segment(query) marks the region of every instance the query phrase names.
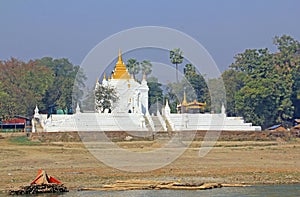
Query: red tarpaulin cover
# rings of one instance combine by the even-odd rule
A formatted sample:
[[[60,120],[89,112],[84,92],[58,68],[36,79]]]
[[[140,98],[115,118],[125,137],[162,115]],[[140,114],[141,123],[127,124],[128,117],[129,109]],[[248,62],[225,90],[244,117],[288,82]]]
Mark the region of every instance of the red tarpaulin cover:
[[[40,169],[38,172],[38,174],[35,179],[30,183],[33,184],[47,184],[51,183],[62,184],[59,180],[55,179],[54,177],[48,176],[44,170]]]
[[[13,118],[8,120],[4,120],[1,122],[6,123],[21,123],[25,124],[26,123],[26,119],[18,118]]]

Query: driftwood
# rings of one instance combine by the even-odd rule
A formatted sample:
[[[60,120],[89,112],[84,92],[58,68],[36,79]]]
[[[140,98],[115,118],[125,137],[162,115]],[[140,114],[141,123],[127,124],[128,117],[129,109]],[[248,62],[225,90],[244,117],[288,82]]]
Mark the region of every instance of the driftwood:
[[[68,189],[62,184],[58,184],[50,183],[48,184],[34,184],[27,186],[22,186],[18,189],[9,190],[9,194],[12,195],[19,195],[30,194],[47,193],[55,193],[64,192],[68,192]]]
[[[164,189],[179,190],[203,190],[216,188],[227,187],[242,187],[247,185],[239,184],[229,184],[211,183],[207,183],[197,182],[189,183],[173,182],[171,181],[167,182],[159,181],[137,180],[128,180],[126,181],[116,181],[115,184],[105,185],[99,188],[81,188],[81,190],[87,190],[108,191],[113,191],[134,190],[160,190]]]

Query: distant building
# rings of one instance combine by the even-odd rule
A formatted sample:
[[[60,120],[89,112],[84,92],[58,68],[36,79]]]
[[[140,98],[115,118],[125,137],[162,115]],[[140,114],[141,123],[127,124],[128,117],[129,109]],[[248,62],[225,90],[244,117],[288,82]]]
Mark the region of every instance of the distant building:
[[[186,97],[186,93],[184,90],[184,97],[182,102],[181,103],[177,105],[177,113],[199,113],[204,112],[206,105],[206,103],[197,102],[195,99],[193,102],[188,103]]]
[[[300,125],[300,119],[294,119],[294,126],[299,125]]]
[[[267,130],[274,131],[283,131],[283,132],[287,131],[286,128],[285,128],[280,124],[276,125],[274,125],[268,128],[267,129]]]
[[[31,123],[30,118],[25,117],[21,116],[14,116],[16,117],[6,120],[2,120],[4,121],[0,122],[0,130],[7,132],[16,131],[26,131],[26,130],[31,128]]]

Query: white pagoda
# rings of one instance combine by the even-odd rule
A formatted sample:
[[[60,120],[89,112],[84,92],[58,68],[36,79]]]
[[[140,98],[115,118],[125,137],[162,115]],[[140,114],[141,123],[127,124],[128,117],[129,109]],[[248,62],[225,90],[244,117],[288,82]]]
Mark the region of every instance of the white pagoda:
[[[146,114],[148,110],[148,94],[149,88],[145,77],[144,75],[143,79],[141,83],[137,82],[133,77],[131,77],[126,68],[126,66],[122,60],[122,55],[120,49],[119,51],[118,60],[113,71],[112,75],[107,78],[105,73],[102,82],[102,86],[109,86],[115,88],[117,95],[119,98],[118,102],[113,103],[113,108],[108,110],[114,113],[139,113]],[[101,84],[98,79],[96,83],[96,88]]]

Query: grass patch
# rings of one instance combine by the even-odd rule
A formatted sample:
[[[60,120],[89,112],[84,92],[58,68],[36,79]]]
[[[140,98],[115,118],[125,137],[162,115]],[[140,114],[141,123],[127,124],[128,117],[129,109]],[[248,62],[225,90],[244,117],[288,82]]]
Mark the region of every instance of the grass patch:
[[[39,142],[33,142],[29,140],[26,136],[12,136],[14,137],[10,137],[9,141],[12,143],[19,145],[30,145],[28,146],[34,145],[38,145],[41,143]]]

